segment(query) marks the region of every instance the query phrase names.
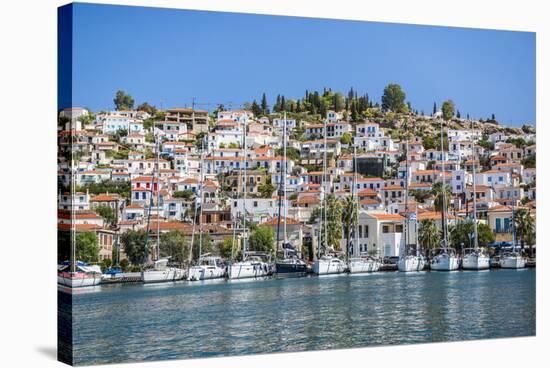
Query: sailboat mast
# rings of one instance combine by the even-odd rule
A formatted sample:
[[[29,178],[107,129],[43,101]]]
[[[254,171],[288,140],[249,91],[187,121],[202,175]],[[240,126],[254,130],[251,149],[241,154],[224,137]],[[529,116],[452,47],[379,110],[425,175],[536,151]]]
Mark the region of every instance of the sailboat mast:
[[[74,161],[72,156],[73,154],[72,150],[73,146],[71,143],[71,186],[70,190],[71,196],[71,225],[70,236],[71,234],[70,243],[70,248],[71,252],[70,261],[70,272],[75,274],[76,270],[76,225],[75,221],[76,217],[75,203],[76,187],[76,171],[74,168]],[[73,136],[73,132],[71,132],[71,141]]]
[[[204,167],[204,152],[201,152],[201,169],[200,181],[199,185],[200,191],[200,203],[199,224],[199,253],[198,255],[199,259],[202,254],[202,232],[203,234],[202,225],[202,218],[204,203],[204,171],[202,167]]]
[[[157,173],[156,171],[157,176],[156,180],[157,186],[157,227],[156,248],[156,260],[160,259],[160,179],[160,149],[159,140],[160,138],[157,132],[156,139],[156,167]]]
[[[447,240],[447,232],[446,213],[447,209],[446,208],[446,192],[445,185],[446,187],[445,176],[445,156],[444,151],[443,128],[443,120],[441,120],[440,139],[441,144],[442,174],[442,193],[441,191],[442,199],[442,226],[444,242],[444,247],[446,248],[448,243]]]
[[[243,207],[243,260],[247,250],[247,242],[246,219],[246,215],[247,181],[247,158],[246,135],[246,129],[247,115],[245,115],[243,120],[244,122],[243,130],[242,134],[243,140],[244,164],[244,170],[243,174],[244,184]]]
[[[474,230],[474,249],[478,250],[478,235],[477,216],[476,193],[476,176],[475,153],[475,148],[473,136],[474,131],[473,130],[473,120],[471,126],[471,135],[472,157],[472,166],[473,176],[472,180],[473,192],[473,208]]]
[[[283,240],[285,244],[287,241],[287,202],[286,191],[287,191],[286,187],[287,173],[287,162],[286,141],[287,127],[286,110],[284,113],[284,119],[283,140],[283,144],[284,170],[282,166],[283,172],[283,202],[284,213],[283,236]]]
[[[70,190],[69,190],[71,197],[70,222],[70,258],[69,262],[70,266],[69,268],[71,273],[76,273],[76,226],[75,221],[76,217],[75,206],[76,184],[76,171],[74,163],[74,136],[76,133],[76,125],[73,119],[69,125],[70,131],[70,166]]]
[[[326,182],[327,156],[327,121],[325,117],[324,122],[324,149],[323,168],[323,172],[322,179],[323,177],[321,188],[323,191],[323,217],[324,234],[325,252],[328,247],[327,228],[327,195],[325,192],[324,186]]]
[[[405,161],[406,165],[405,182],[405,255],[408,251],[409,239],[409,223],[408,202],[408,187],[409,189],[408,180],[408,170],[409,172],[408,163],[408,138],[407,125],[405,125]]]
[[[354,143],[354,178],[353,189],[352,194],[356,203],[356,213],[352,215],[356,216],[355,221],[355,243],[356,249],[360,250],[359,243],[359,207],[359,201],[357,185],[358,180],[357,175],[357,159],[356,146]]]

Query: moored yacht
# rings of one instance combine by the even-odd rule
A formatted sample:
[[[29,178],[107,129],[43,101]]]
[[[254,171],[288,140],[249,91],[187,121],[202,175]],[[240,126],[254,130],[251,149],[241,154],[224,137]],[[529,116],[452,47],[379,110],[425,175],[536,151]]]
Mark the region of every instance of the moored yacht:
[[[95,286],[101,282],[102,278],[101,269],[97,266],[90,266],[82,262],[76,262],[74,270],[71,270],[73,264],[69,263],[65,263],[58,268],[58,284],[72,288]]]
[[[261,278],[269,276],[273,274],[273,268],[271,263],[264,261],[263,257],[268,255],[262,255],[258,252],[254,252],[246,255],[243,261],[238,262],[234,263],[229,266],[227,275],[229,279]]]
[[[183,270],[179,268],[173,267],[168,267],[169,258],[162,258],[155,261],[152,267],[142,271],[142,281],[145,283],[149,283],[164,282],[175,281],[183,279],[185,275]]]
[[[490,265],[490,259],[489,255],[479,248],[466,248],[463,253],[462,262],[462,268],[466,270],[480,270],[489,269]]]
[[[160,219],[159,215],[160,201],[160,184],[159,180],[160,176],[159,170],[160,164],[159,165],[160,153],[159,137],[157,133],[155,137],[156,163],[155,169],[152,177],[152,181],[156,178],[156,193],[157,205],[156,228],[156,260],[154,261],[152,266],[142,270],[141,274],[142,282],[147,283],[167,282],[180,280],[185,277],[185,273],[183,269],[172,267],[168,267],[169,257],[160,258]],[[149,203],[147,219],[146,240],[144,246],[144,259],[148,261],[148,248],[151,213],[153,205],[153,189],[151,189],[150,201]],[[151,188],[154,188],[153,184],[151,181]]]
[[[381,263],[380,261],[370,256],[366,255],[362,255],[359,257],[354,257],[349,259],[348,264],[348,269],[351,274],[360,273],[376,272],[380,270]]]
[[[305,276],[307,272],[307,264],[302,259],[301,254],[287,239],[287,224],[288,220],[287,207],[287,192],[286,188],[287,176],[287,156],[286,152],[287,127],[286,112],[284,112],[283,131],[283,155],[280,162],[281,175],[279,180],[278,199],[277,239],[276,246],[279,247],[280,239],[281,217],[284,218],[283,229],[283,236],[282,247],[283,255],[282,259],[276,259],[275,264],[275,272],[278,277],[301,276]],[[284,214],[281,216],[281,210],[284,206]]]
[[[283,246],[284,255],[282,259],[276,260],[275,265],[275,272],[278,277],[305,276],[307,272],[307,266],[306,262],[302,260],[299,252],[289,243],[285,243]]]
[[[418,226],[417,215],[418,209],[416,204],[414,213],[409,213],[408,197],[409,195],[409,171],[408,148],[408,137],[406,137],[405,150],[405,160],[406,164],[405,177],[405,238],[403,246],[400,250],[399,258],[397,262],[397,267],[400,272],[410,272],[421,271],[424,269],[426,261],[424,257],[420,252],[418,237]],[[411,244],[410,235],[410,225],[411,219],[414,220],[415,232],[414,244]]]
[[[514,250],[515,251],[504,253],[500,258],[499,264],[501,268],[510,269],[518,269],[525,268],[525,259],[521,254],[521,253]]]
[[[320,275],[334,274],[338,274],[346,272],[347,268],[345,262],[337,257],[329,255],[325,255],[315,261],[313,267],[313,273]]]
[[[442,247],[443,248],[438,248],[432,251],[432,257],[430,261],[430,269],[436,271],[451,271],[458,270],[459,266],[459,258],[456,254],[454,248]]]
[[[432,250],[432,256],[430,260],[430,269],[436,271],[451,271],[459,269],[459,258],[453,248],[448,247],[448,235],[447,212],[447,192],[445,180],[445,156],[442,149],[442,183],[440,196],[442,200],[441,213],[441,222],[443,237],[441,247],[436,249]],[[444,148],[443,131],[443,124],[441,121],[440,142],[441,147]]]
[[[221,278],[225,277],[226,272],[226,268],[222,262],[220,257],[212,256],[207,253],[200,256],[197,265],[190,267],[188,272],[187,281],[197,281],[210,279]]]
[[[515,214],[515,207],[512,203],[512,228],[513,232],[512,239],[512,250],[509,252],[505,252],[500,258],[499,264],[501,268],[510,269],[518,269],[525,268],[526,261],[522,253],[521,248],[518,252],[516,245],[516,237]]]
[[[478,243],[477,215],[476,190],[476,177],[475,154],[472,155],[473,160],[472,169],[472,187],[474,195],[472,196],[473,206],[474,241],[474,247],[464,249],[462,257],[462,269],[467,270],[480,270],[489,269],[490,265],[490,257],[486,252],[479,248]],[[473,138],[471,140],[472,148],[474,145]],[[470,136],[473,137],[473,134]]]
[[[426,261],[423,255],[416,255],[410,254],[401,256],[400,256],[397,262],[397,266],[399,271],[404,272],[408,272],[421,271],[425,268]]]

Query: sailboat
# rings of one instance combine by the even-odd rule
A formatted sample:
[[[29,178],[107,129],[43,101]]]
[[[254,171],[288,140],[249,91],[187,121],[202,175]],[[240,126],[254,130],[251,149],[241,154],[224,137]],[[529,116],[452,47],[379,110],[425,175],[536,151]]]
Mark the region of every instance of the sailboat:
[[[490,265],[490,257],[483,249],[479,248],[478,243],[477,215],[476,192],[476,179],[475,156],[475,147],[473,139],[473,128],[472,131],[471,138],[473,165],[473,178],[472,182],[473,196],[473,210],[474,232],[474,248],[466,248],[463,250],[462,263],[462,268],[465,270],[480,270],[489,269]]]
[[[347,269],[346,263],[334,255],[330,255],[326,254],[326,249],[328,248],[327,215],[327,196],[325,193],[325,185],[327,182],[326,174],[327,166],[327,128],[326,126],[327,122],[325,118],[324,123],[324,148],[323,171],[323,182],[321,186],[321,192],[323,205],[322,209],[323,209],[322,219],[319,220],[319,238],[318,247],[320,246],[321,234],[323,228],[325,249],[325,254],[321,256],[320,253],[320,249],[318,248],[317,260],[315,261],[312,269],[315,274],[320,275],[344,273]],[[321,225],[322,222],[323,227]]]
[[[157,223],[156,246],[156,254],[157,258],[153,263],[152,267],[142,270],[141,274],[143,283],[151,283],[166,282],[180,280],[184,278],[184,270],[173,267],[168,267],[169,257],[160,258],[160,211],[157,209]],[[158,209],[160,205],[160,183],[159,179],[160,175],[160,155],[159,138],[157,133],[155,139],[157,158],[156,162],[157,208]],[[151,211],[153,204],[153,193],[154,187],[153,182],[156,174],[154,173],[151,180],[151,193],[148,211],[147,227],[145,247],[145,262],[148,258],[148,241],[150,226]]]
[[[436,271],[451,271],[458,270],[459,266],[459,259],[454,248],[448,247],[448,235],[446,211],[447,211],[445,181],[445,160],[443,140],[443,121],[441,121],[441,144],[442,166],[442,210],[441,219],[442,223],[443,237],[440,248],[437,248],[432,251],[432,257],[430,261],[430,269]]]
[[[71,156],[71,211],[70,244],[70,261],[58,267],[58,284],[72,288],[84,287],[97,285],[101,282],[102,276],[101,269],[97,266],[89,266],[85,263],[76,261],[76,239],[75,206],[76,170],[73,160]],[[74,136],[73,132],[71,132],[71,140],[73,140]]]
[[[370,256],[366,253],[360,253],[358,257],[353,257],[348,260],[348,269],[351,274],[374,272],[379,271],[381,265],[380,261]],[[355,245],[356,249],[359,249],[359,233],[358,229],[359,225],[359,201],[357,193],[357,163],[356,146],[354,143],[354,178],[352,195],[355,201],[356,211],[356,216],[354,234]],[[349,248],[349,244],[345,246]]]
[[[242,251],[242,261],[233,263],[229,266],[227,275],[229,279],[237,279],[250,278],[265,277],[271,275],[274,271],[271,263],[265,261],[262,257],[266,257],[266,255],[259,252],[249,252],[247,248],[247,237],[246,218],[247,214],[246,212],[247,182],[246,178],[247,172],[247,147],[246,143],[247,117],[248,116],[244,115],[243,140],[242,144],[244,156],[243,181],[244,185],[243,196],[243,228]]]
[[[301,258],[301,253],[288,241],[287,234],[287,222],[288,218],[287,211],[286,191],[287,169],[286,143],[287,133],[287,127],[286,112],[284,112],[283,143],[283,156],[280,164],[281,170],[278,193],[278,213],[277,236],[277,247],[279,246],[280,240],[280,235],[281,213],[282,201],[284,205],[283,244],[282,243],[283,259],[277,259],[275,263],[275,270],[277,277],[298,276],[305,276],[307,271],[307,264]]]
[[[221,278],[225,277],[226,269],[220,258],[213,256],[208,253],[202,255],[202,218],[204,195],[203,185],[204,181],[204,164],[203,153],[201,156],[201,166],[200,189],[200,203],[199,226],[199,256],[197,264],[189,268],[187,278],[188,281],[198,281],[208,279]],[[197,209],[198,205],[195,202],[195,214],[193,220],[193,224],[191,244],[194,245],[194,238],[196,221]],[[192,245],[189,254],[189,261],[192,261]]]
[[[411,217],[408,210],[409,182],[408,151],[408,137],[406,137],[405,150],[406,169],[405,178],[405,212],[406,216],[405,225],[405,235],[404,248],[400,252],[399,258],[397,262],[397,266],[399,271],[403,272],[422,271],[424,268],[426,260],[423,255],[420,254],[420,248],[418,240],[418,228],[417,215],[418,209],[416,204],[414,216],[415,226],[415,243],[414,252],[411,252],[410,241],[410,223]]]
[[[521,251],[517,251],[516,233],[515,220],[515,207],[513,202],[512,204],[512,218],[513,236],[512,249],[510,252],[506,252],[500,257],[499,264],[501,268],[510,269],[520,269],[525,268],[526,259],[522,256]]]

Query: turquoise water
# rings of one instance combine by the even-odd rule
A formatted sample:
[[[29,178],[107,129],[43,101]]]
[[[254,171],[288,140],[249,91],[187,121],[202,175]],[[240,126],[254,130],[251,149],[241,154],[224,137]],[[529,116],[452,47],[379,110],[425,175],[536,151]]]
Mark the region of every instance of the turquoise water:
[[[358,276],[332,276],[277,280],[273,279],[235,282],[218,281],[201,284],[182,283],[155,285],[109,285],[75,293],[73,315],[74,363],[81,365],[134,361],[140,361],[328,349],[524,336],[535,335],[535,269],[445,273],[429,272],[411,274],[388,272]]]

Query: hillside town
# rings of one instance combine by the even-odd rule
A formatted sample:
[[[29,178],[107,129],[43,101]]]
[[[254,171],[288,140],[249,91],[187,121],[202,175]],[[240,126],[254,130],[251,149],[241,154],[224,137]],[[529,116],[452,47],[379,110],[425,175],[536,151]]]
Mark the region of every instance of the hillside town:
[[[145,103],[140,110],[131,104],[109,111],[91,111],[82,107],[65,108],[59,112],[58,127],[58,206],[59,262],[70,259],[68,243],[71,229],[75,232],[75,253],[78,260],[101,266],[103,270],[116,265],[130,272],[165,256],[180,267],[189,267],[206,253],[228,260],[244,259],[243,242],[249,251],[260,251],[278,255],[285,251],[285,244],[292,244],[306,262],[313,262],[328,252],[353,257],[367,255],[387,264],[400,256],[408,244],[418,242],[425,253],[439,246],[448,229],[448,245],[458,251],[473,246],[471,224],[475,215],[477,243],[494,253],[504,246],[519,245],[525,256],[534,259],[536,252],[534,221],[536,210],[536,135],[534,127],[511,128],[500,125],[495,119],[480,120],[461,117],[450,100],[429,114],[411,109],[370,103],[359,108],[360,99],[352,94],[312,114],[279,98],[273,109],[255,103],[235,109],[220,107],[213,111],[189,107],[157,109]]]

